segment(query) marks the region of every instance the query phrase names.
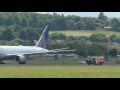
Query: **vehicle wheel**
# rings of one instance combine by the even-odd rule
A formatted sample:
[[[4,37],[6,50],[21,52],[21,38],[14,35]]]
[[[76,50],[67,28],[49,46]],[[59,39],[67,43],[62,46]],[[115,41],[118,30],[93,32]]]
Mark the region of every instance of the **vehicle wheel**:
[[[89,62],[88,65],[91,65]]]
[[[101,63],[100,61],[99,65],[103,65],[102,61]]]
[[[26,62],[19,62],[19,64],[26,64]]]

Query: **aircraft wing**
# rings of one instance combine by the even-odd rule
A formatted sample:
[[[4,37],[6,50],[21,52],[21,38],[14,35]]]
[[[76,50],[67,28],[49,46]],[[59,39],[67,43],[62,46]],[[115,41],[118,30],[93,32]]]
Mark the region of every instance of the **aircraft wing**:
[[[58,50],[61,52],[69,52],[76,51],[76,49],[72,49],[74,50]]]
[[[52,50],[48,50],[48,53],[53,52],[53,53],[57,52],[61,52],[60,51]]]
[[[50,50],[47,52],[69,52],[76,51],[76,49],[70,50],[65,50],[57,49],[53,49],[55,50]]]

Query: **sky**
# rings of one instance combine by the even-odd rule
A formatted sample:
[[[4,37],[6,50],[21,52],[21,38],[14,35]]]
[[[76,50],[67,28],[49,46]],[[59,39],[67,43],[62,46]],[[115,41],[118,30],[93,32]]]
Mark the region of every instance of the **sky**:
[[[41,13],[46,14],[47,13],[51,14],[56,13],[61,15],[62,13],[64,16],[71,15],[75,15],[83,17],[98,17],[98,16],[100,12],[38,12]],[[117,18],[120,18],[120,12],[104,12],[104,15],[110,18],[115,18],[113,17]]]

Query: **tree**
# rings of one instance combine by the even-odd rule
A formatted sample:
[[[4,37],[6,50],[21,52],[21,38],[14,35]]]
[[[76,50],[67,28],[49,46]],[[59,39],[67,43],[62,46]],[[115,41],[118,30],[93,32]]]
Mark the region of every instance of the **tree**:
[[[81,30],[85,29],[86,25],[83,21],[80,21],[76,23],[77,30]]]
[[[1,37],[0,35],[1,40],[6,40],[10,41],[14,39],[15,38],[14,31],[10,28],[8,28],[2,32]]]
[[[88,19],[86,22],[86,28],[84,29],[89,30],[95,30],[96,28],[95,21],[93,19],[89,18]]]
[[[115,48],[113,48],[109,51],[109,55],[116,56],[117,56],[118,52],[119,51]]]
[[[88,47],[89,55],[93,56],[100,55],[100,48],[96,45],[98,44],[93,44],[89,46]]]
[[[62,40],[66,40],[66,35],[64,34],[59,34],[59,38]]]
[[[105,22],[107,23],[104,25],[108,26],[111,26],[111,21],[110,20]]]
[[[3,13],[0,13],[0,25],[4,25],[6,17],[5,16]]]
[[[27,40],[28,38],[27,37],[28,35],[26,27],[25,29],[24,27],[21,31],[20,29],[19,38],[23,40]]]
[[[25,17],[23,17],[21,21],[21,26],[26,27],[24,26],[28,26],[28,19]]]
[[[107,20],[107,16],[105,16],[103,12],[100,12],[99,17],[97,17],[105,22]]]
[[[78,40],[82,40],[83,39],[87,41],[88,39],[89,41],[89,37],[87,36],[80,36],[79,35]]]
[[[18,38],[17,38],[12,41],[19,43],[19,45],[24,45],[24,40],[22,40]]]
[[[60,33],[52,33],[51,38],[54,39],[60,39],[59,34]]]
[[[32,19],[30,23],[30,26],[35,27],[37,27],[38,21],[38,15],[39,14],[36,13],[32,14]]]
[[[77,54],[83,56],[87,56],[88,55],[88,51],[86,42],[84,40],[78,41],[80,42],[76,41],[74,45],[76,50],[77,50]]]
[[[118,28],[120,24],[120,22],[117,18],[113,18],[111,22],[111,24],[112,30],[119,31],[119,28]]]
[[[118,36],[114,38],[111,40],[118,43],[120,43],[120,37]]]
[[[74,36],[67,36],[66,39],[72,41],[76,39]]]
[[[109,38],[106,37],[106,35],[98,33],[99,34],[92,34],[90,37],[90,41],[95,42],[109,42]]]
[[[74,18],[75,23],[81,21],[83,19],[79,16],[73,16]]]
[[[95,56],[96,55],[105,55],[106,50],[108,50],[107,46],[103,45],[101,45],[96,43],[94,44],[93,44],[89,46],[88,47],[89,55]]]
[[[19,14],[17,12],[14,16],[15,23],[19,25],[20,25],[21,21],[21,18]]]
[[[109,37],[112,42],[114,38],[117,37],[115,34],[113,34]]]
[[[9,26],[14,24],[15,23],[14,18],[12,14],[11,14],[7,16],[6,25]]]
[[[36,30],[38,30],[31,27],[27,27],[25,28],[22,30],[21,30],[19,35],[20,39],[25,40],[31,40],[32,41],[38,39],[39,36],[40,38],[40,36],[37,32]]]
[[[51,35],[51,39],[57,39],[66,40],[66,35],[64,34],[56,33],[52,33]]]
[[[74,20],[70,20],[72,19],[68,20],[67,21],[67,30],[76,30],[76,26]]]

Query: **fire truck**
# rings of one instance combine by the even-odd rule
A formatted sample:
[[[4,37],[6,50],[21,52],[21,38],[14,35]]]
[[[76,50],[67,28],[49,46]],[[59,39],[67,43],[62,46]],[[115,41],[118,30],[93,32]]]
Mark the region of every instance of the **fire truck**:
[[[89,56],[86,58],[86,63],[89,65],[93,64],[94,65],[103,65],[105,60],[103,56],[91,56],[93,57]]]

